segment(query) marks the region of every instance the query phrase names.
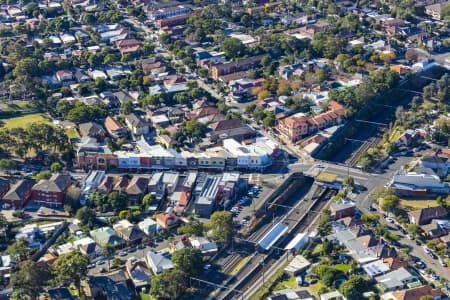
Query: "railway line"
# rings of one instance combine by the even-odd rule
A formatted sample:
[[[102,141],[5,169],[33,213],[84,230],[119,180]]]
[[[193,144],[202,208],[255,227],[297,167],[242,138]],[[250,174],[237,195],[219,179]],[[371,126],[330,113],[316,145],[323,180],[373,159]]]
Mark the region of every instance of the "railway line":
[[[283,249],[293,238],[297,233],[309,230],[312,225],[311,222],[324,206],[328,202],[322,200],[331,198],[335,191],[325,188],[316,191],[322,195],[314,200],[308,200],[302,199],[287,213],[277,219],[288,227],[287,233],[280,238],[266,253],[257,251],[247,266],[241,270],[237,276],[228,282],[229,289],[221,289],[214,295],[213,299],[245,299],[251,295],[255,285],[259,286],[261,282],[265,280],[265,272],[269,277],[273,269],[277,269],[285,259],[287,263],[289,253]],[[265,228],[245,242],[252,244],[256,247],[259,241],[271,228]]]

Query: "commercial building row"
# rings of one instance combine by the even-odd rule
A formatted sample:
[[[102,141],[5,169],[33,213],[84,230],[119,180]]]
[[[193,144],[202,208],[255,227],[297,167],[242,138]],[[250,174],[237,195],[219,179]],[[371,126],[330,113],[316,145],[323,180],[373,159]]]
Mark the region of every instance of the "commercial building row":
[[[222,146],[211,147],[202,152],[196,152],[184,151],[178,152],[173,149],[167,149],[160,145],[151,145],[143,139],[136,141],[136,151],[119,151],[111,152],[107,146],[93,138],[84,138],[77,145],[75,164],[77,168],[88,170],[97,169],[101,170],[114,169],[121,169],[125,170],[134,169],[151,169],[155,170],[162,169],[182,169],[227,170],[250,170],[261,171],[270,166],[274,157],[280,154],[280,150],[277,144],[266,138],[257,138],[253,143],[249,144],[240,143],[233,139],[224,139]]]

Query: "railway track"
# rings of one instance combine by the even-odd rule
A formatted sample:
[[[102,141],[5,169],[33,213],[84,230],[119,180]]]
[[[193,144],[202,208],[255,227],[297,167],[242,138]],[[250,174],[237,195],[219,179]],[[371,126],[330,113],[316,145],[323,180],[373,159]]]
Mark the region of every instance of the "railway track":
[[[303,199],[287,214],[279,220],[286,224],[289,228],[288,233],[284,236],[270,249],[268,253],[259,253],[254,256],[252,262],[246,268],[241,271],[240,276],[235,279],[238,281],[231,285],[230,289],[221,291],[215,295],[215,299],[242,299],[252,286],[254,286],[257,282],[262,280],[261,274],[264,274],[265,270],[272,270],[276,263],[278,267],[281,261],[288,258],[288,253],[283,249],[292,239],[298,232],[306,231],[311,225],[312,220],[315,216],[309,211],[319,211],[323,208],[327,201],[322,200],[329,199],[335,191],[329,189],[325,189],[320,197],[315,201],[306,201]]]

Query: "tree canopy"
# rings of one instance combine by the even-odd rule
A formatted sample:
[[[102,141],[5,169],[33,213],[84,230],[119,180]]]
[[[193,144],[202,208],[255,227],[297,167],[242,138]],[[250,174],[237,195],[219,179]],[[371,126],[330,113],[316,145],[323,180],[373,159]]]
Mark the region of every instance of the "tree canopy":
[[[172,256],[172,261],[174,264],[175,268],[180,270],[184,272],[188,276],[196,276],[202,273],[203,267],[203,260],[201,252],[199,249],[191,248],[184,248],[174,252]]]
[[[211,236],[214,241],[219,244],[224,245],[228,244],[231,240],[233,236],[234,231],[232,214],[227,211],[217,211],[212,214],[211,219],[210,227],[212,232]]]

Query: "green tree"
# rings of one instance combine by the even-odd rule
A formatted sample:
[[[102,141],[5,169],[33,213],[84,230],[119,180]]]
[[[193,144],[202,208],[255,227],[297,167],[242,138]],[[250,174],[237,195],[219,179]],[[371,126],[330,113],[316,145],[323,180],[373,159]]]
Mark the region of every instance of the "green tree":
[[[34,261],[30,260],[26,260],[19,263],[18,268],[12,273],[11,278],[11,284],[14,290],[19,290],[23,294],[27,295],[32,299],[38,299],[40,292],[42,288],[46,283],[48,278],[48,273],[42,268],[37,265]]]
[[[381,201],[381,209],[384,211],[388,212],[392,212],[398,205],[400,201],[400,200],[397,196],[390,194],[388,195],[386,195]]]
[[[108,262],[108,270],[110,267],[110,257],[114,255],[115,251],[115,250],[114,246],[110,244],[106,244],[102,249],[102,255],[107,258]]]
[[[127,197],[124,191],[120,191],[120,192],[113,191],[108,195],[107,200],[108,202],[115,211],[119,211],[124,209],[127,207],[128,203]]]
[[[142,203],[145,207],[146,208],[147,208],[152,204],[157,202],[157,200],[155,196],[151,194],[146,194],[143,198]]]
[[[51,267],[51,269],[55,277],[56,281],[65,286],[69,286],[72,282],[78,290],[78,294],[81,295],[81,279],[87,275],[87,267],[89,263],[89,258],[77,250],[59,256]]]
[[[75,218],[79,220],[82,226],[83,226],[89,229],[93,228],[96,220],[96,215],[95,211],[86,206],[82,206],[76,213]]]
[[[202,273],[203,267],[203,261],[201,252],[199,249],[191,248],[184,248],[174,252],[172,256],[172,262],[174,263],[174,267],[184,272],[188,276],[196,276]]]
[[[10,159],[0,159],[0,169],[5,171],[8,172],[12,171],[13,170],[16,168],[16,162]]]
[[[155,297],[166,299],[177,299],[181,297],[185,292],[188,286],[188,283],[186,275],[184,272],[178,269],[171,270],[165,270],[164,272],[153,277],[150,292],[150,294]]]
[[[223,246],[231,242],[234,233],[233,226],[233,221],[232,214],[227,211],[217,211],[212,214],[210,226],[212,235],[212,239],[217,243]]]
[[[349,300],[358,300],[363,298],[363,293],[367,291],[367,282],[362,276],[358,275],[351,275],[349,279],[340,285],[339,290],[342,294],[344,296]]]
[[[56,162],[55,162],[53,163],[52,163],[50,167],[50,171],[53,173],[57,173],[61,171],[62,169],[62,167],[60,163]]]
[[[21,238],[16,241],[10,246],[8,248],[6,252],[10,255],[16,259],[21,260],[29,257],[33,251],[29,246],[27,241],[25,238]]]
[[[353,190],[355,187],[355,182],[353,177],[349,176],[345,177],[345,178],[343,182],[343,185],[349,189],[349,190]]]
[[[244,44],[238,39],[236,38],[226,38],[222,43],[221,50],[225,52],[225,54],[227,57],[232,59],[237,58],[243,56],[246,52],[246,48]]]
[[[189,236],[202,236],[203,234],[204,228],[203,223],[202,223],[197,219],[192,219],[194,220],[190,220],[186,225],[178,227],[177,231],[178,231],[179,234],[185,234]]]

